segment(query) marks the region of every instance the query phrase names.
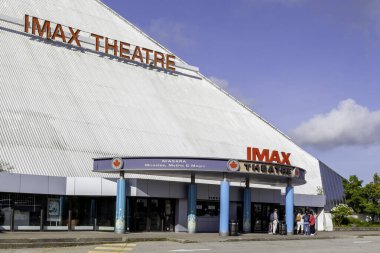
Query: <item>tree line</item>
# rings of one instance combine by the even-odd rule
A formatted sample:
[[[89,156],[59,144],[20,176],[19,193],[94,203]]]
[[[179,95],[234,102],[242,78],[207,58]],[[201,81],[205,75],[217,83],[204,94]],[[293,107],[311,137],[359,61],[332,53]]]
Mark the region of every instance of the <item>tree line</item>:
[[[347,205],[352,208],[355,213],[360,214],[365,214],[371,217],[371,221],[374,222],[379,219],[380,215],[380,176],[376,173],[375,173],[372,181],[365,185],[363,185],[363,180],[359,180],[359,178],[355,175],[351,175],[348,180],[344,178],[343,183],[344,191]]]

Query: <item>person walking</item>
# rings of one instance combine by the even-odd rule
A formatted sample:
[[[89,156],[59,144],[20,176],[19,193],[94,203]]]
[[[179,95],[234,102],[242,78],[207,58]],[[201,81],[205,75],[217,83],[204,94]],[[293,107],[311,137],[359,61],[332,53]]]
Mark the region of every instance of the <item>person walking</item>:
[[[273,228],[274,212],[270,212],[269,219],[268,234],[272,234]]]
[[[295,219],[296,221],[296,234],[298,234],[302,233],[303,229],[302,224],[302,214],[299,212],[298,212]]]
[[[310,234],[310,230],[309,221],[310,217],[308,213],[308,211],[306,211],[303,217],[304,229],[304,235],[308,235]]]
[[[310,235],[313,236],[315,235],[315,218],[314,213],[311,213],[309,218],[310,230]]]
[[[273,228],[273,234],[276,234],[278,222],[279,220],[278,221],[278,216],[277,209],[274,209],[273,216],[273,226],[272,224]]]

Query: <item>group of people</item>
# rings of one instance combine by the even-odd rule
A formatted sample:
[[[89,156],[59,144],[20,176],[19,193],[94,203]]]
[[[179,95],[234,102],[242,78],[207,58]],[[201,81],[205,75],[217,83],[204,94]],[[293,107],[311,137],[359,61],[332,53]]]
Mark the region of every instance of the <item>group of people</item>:
[[[306,211],[305,213],[298,212],[295,219],[297,225],[296,226],[296,233],[299,234],[315,236],[315,224],[316,223],[315,216],[313,213],[313,212]]]
[[[295,218],[296,224],[296,234],[310,235],[313,236],[315,235],[315,227],[316,221],[314,213],[310,211],[307,211],[303,212],[298,212]],[[269,218],[269,224],[268,233],[271,234],[276,234],[278,225],[279,223],[279,217],[278,210],[274,208],[274,211],[270,213]]]

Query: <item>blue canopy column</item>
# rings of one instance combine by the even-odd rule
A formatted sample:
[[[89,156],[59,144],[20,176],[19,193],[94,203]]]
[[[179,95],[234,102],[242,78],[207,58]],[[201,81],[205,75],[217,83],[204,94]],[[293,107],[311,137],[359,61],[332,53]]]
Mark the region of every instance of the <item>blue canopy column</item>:
[[[249,179],[247,177],[245,184],[244,194],[243,199],[243,232],[246,233],[250,233],[251,231],[251,192]]]
[[[294,189],[291,183],[291,180],[289,180],[286,189],[285,204],[286,214],[287,235],[292,235],[294,232],[294,208]]]
[[[195,173],[192,173],[191,176],[191,182],[188,186],[188,220],[187,225],[188,233],[196,233],[197,222],[196,217],[196,208],[197,192],[197,188],[195,182]]]
[[[229,234],[229,189],[230,185],[229,181],[227,181],[226,175],[227,174],[223,173],[223,181],[221,181],[220,186],[220,216],[219,231],[219,235],[224,236],[228,236]]]
[[[115,233],[120,234],[126,233],[125,232],[125,214],[126,194],[126,181],[124,177],[124,171],[120,171],[120,177],[117,181],[117,185],[116,206],[116,210]]]

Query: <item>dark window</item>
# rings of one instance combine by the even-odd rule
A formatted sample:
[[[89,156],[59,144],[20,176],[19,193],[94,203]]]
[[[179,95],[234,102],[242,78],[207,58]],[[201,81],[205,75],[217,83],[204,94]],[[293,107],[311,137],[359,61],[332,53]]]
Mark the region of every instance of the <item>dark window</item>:
[[[205,216],[219,216],[220,209],[220,205],[219,202],[213,201],[197,201],[197,215],[198,217]]]

